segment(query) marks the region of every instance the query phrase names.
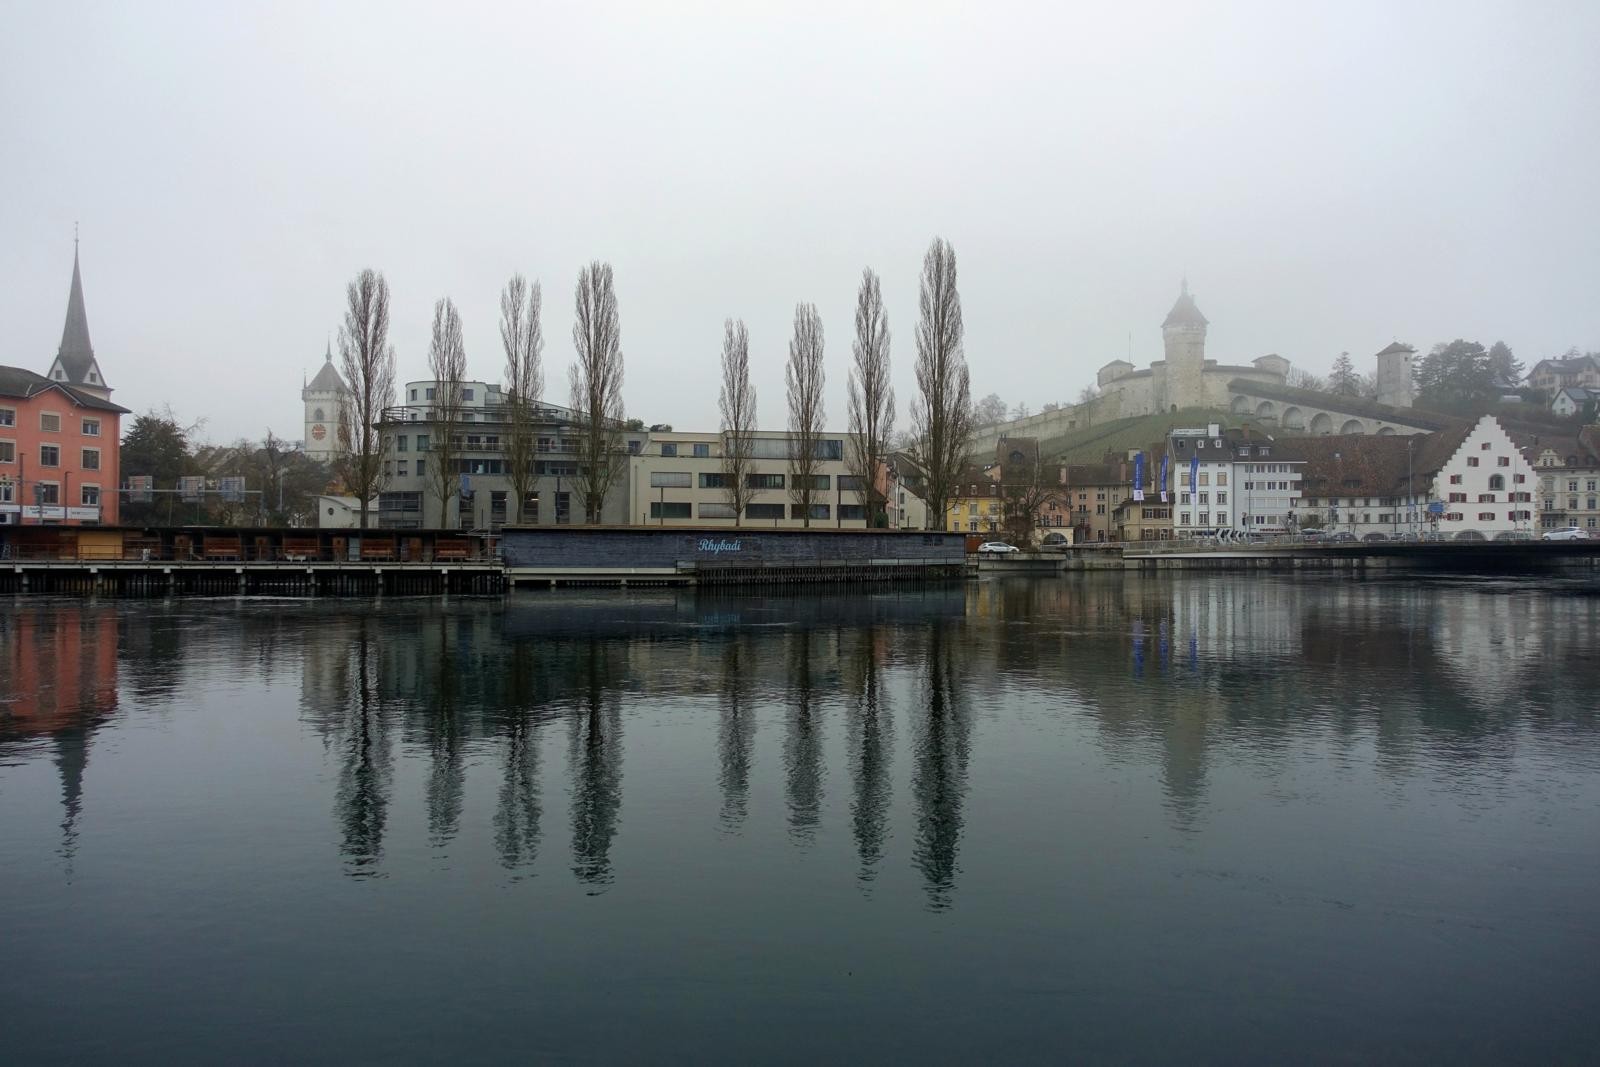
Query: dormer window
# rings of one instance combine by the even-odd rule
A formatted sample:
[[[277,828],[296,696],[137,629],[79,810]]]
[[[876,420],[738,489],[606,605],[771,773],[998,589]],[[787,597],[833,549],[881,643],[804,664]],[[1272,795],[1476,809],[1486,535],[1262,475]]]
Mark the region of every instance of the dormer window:
[[[94,371],[90,371],[87,376],[88,381],[91,383],[97,383],[98,381],[96,373]]]

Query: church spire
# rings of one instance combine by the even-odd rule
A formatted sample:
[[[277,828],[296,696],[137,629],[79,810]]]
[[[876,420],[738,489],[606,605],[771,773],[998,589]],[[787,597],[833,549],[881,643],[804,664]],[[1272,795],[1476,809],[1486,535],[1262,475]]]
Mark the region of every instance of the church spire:
[[[84,380],[81,371],[86,371],[94,358],[88,329],[78,250],[78,241],[75,235],[74,248],[74,263],[69,295],[69,300],[61,343],[58,355],[73,382]]]

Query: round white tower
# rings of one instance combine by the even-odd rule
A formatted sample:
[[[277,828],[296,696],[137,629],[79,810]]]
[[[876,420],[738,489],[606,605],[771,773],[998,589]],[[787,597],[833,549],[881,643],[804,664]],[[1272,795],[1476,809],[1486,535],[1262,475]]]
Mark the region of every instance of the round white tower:
[[[1163,409],[1180,409],[1204,406],[1205,400],[1203,375],[1205,359],[1204,351],[1208,322],[1198,309],[1191,295],[1185,277],[1180,295],[1163,323],[1166,370],[1166,384],[1161,404]]]

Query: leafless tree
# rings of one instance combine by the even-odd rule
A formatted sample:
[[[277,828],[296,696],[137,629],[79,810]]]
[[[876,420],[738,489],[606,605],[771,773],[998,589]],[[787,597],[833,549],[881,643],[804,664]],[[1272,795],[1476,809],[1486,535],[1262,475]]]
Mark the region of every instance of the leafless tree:
[[[725,494],[733,511],[736,525],[741,522],[754,491],[747,482],[752,467],[756,420],[756,395],[749,379],[748,333],[743,320],[725,320],[725,334],[722,354],[721,427],[723,438],[722,470]]]
[[[1059,470],[1045,465],[1036,441],[1029,447],[1020,447],[1023,457],[1020,462],[1013,460],[1000,465],[1003,523],[1014,543],[1024,547],[1031,543],[1045,503],[1060,493]]]
[[[853,346],[854,363],[848,380],[849,468],[860,481],[868,527],[886,526],[885,499],[879,481],[893,429],[895,400],[890,378],[890,334],[878,276],[870,268],[863,271],[855,316],[856,334]]]
[[[611,264],[594,261],[580,272],[576,288],[573,337],[577,358],[569,369],[570,395],[580,434],[578,471],[574,480],[583,499],[586,523],[600,523],[605,498],[620,476],[626,461],[620,436],[625,416],[621,392],[624,367],[620,341],[620,323]]]
[[[796,308],[793,337],[790,342],[786,378],[790,438],[789,445],[790,498],[802,515],[803,525],[809,527],[813,500],[816,495],[816,471],[820,464],[820,451],[824,417],[824,371],[823,364],[824,338],[821,318],[813,304],[799,304]]]
[[[502,291],[500,332],[506,357],[505,382],[507,411],[506,468],[515,499],[516,522],[523,522],[525,505],[533,491],[536,481],[538,407],[543,387],[542,351],[543,343],[541,315],[542,295],[539,283],[529,284],[521,274],[513,276]]]
[[[962,311],[957,283],[957,265],[953,248],[941,238],[935,238],[925,256],[920,284],[916,376],[919,392],[913,408],[913,418],[919,440],[920,457],[926,471],[926,501],[929,529],[942,529],[950,499],[964,463],[973,430],[973,418],[969,374],[964,355]]]
[[[449,503],[458,494],[463,404],[463,384],[466,377],[466,356],[459,312],[449,297],[436,301],[428,360],[429,372],[434,382],[434,394],[429,415],[432,431],[429,461],[429,482],[440,502],[439,524],[442,529],[450,526]]]
[[[1286,383],[1289,387],[1319,392],[1326,391],[1328,385],[1324,379],[1312,373],[1299,368],[1291,368],[1286,379]]]
[[[388,339],[390,291],[382,274],[366,268],[347,286],[347,306],[339,334],[342,371],[348,390],[340,395],[339,438],[344,451],[338,464],[346,489],[358,498],[360,527],[369,526],[369,502],[388,482],[383,468],[385,448],[381,427],[385,409],[394,402],[396,370],[394,350]]]

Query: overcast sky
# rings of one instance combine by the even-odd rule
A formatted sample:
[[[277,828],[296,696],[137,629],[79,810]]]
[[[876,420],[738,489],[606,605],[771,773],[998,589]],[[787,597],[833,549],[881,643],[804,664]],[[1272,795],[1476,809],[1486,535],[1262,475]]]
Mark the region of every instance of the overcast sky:
[[[722,321],[746,319],[763,426],[784,422],[782,365],[796,301],[816,302],[827,327],[828,425],[843,429],[854,294],[864,265],[883,276],[902,426],[912,397],[917,272],[930,238],[942,234],[957,250],[974,391],[1032,405],[1073,398],[1111,358],[1158,359],[1161,323],[1185,273],[1211,325],[1207,355],[1234,363],[1274,351],[1317,373],[1347,349],[1363,371],[1390,340],[1506,339],[1524,360],[1600,345],[1600,3],[1411,4],[933,5],[598,5],[80,4],[0,1],[0,283],[8,331],[0,361],[45,372],[58,346],[70,277],[74,221],[80,222],[87,305],[95,351],[119,401],[138,412],[168,404],[184,419],[205,418],[208,439],[303,434],[299,390],[341,317],[344,284],[363,266],[383,270],[392,286],[400,380],[423,378],[432,301],[449,294],[463,310],[471,376],[499,381],[498,290],[514,271],[539,279],[545,291],[547,399],[566,402],[574,277],[590,258],[615,265],[630,417],[714,430]]]

